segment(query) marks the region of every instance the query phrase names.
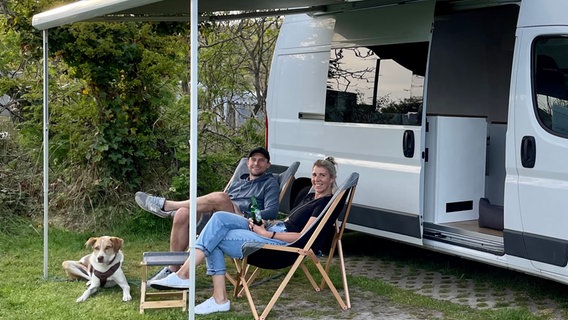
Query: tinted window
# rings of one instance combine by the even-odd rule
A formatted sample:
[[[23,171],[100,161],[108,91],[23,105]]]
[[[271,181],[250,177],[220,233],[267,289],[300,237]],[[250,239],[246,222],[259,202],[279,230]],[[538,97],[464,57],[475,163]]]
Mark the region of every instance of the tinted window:
[[[327,87],[325,120],[333,122],[346,122],[403,125],[420,125],[424,78],[428,46],[427,42],[426,43],[406,44],[366,47],[335,48],[331,50]]]
[[[535,41],[533,55],[533,74],[537,116],[542,126],[553,133],[565,136],[568,136],[568,88],[567,84],[568,62],[568,37],[540,37]]]

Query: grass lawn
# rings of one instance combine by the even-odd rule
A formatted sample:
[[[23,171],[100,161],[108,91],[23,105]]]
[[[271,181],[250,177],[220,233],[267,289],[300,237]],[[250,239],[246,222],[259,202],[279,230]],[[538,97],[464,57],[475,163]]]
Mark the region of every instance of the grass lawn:
[[[10,232],[1,232],[0,237],[0,319],[75,319],[79,318],[96,319],[184,319],[188,314],[178,309],[147,310],[143,315],[139,313],[140,283],[140,260],[144,251],[166,251],[168,247],[168,230],[158,229],[154,232],[124,232],[109,234],[122,237],[125,241],[123,249],[125,256],[124,270],[131,286],[132,302],[121,302],[122,293],[119,287],[102,289],[83,303],[77,304],[75,300],[85,289],[85,282],[67,281],[61,266],[62,260],[76,260],[90,252],[83,245],[90,236],[100,236],[96,234],[76,233],[52,228],[49,233],[49,279],[43,279],[43,239],[41,226],[20,223],[17,228],[10,228]],[[524,309],[476,310],[460,305],[436,300],[394,287],[379,280],[350,275],[349,277],[353,309],[342,312],[328,290],[315,294],[302,274],[297,273],[268,317],[274,319],[293,317],[297,319],[374,319],[372,311],[383,306],[394,308],[393,314],[402,314],[407,318],[426,319],[547,319],[536,317]],[[198,317],[202,319],[251,319],[252,317],[246,298],[233,298],[231,312]],[[255,287],[256,297],[265,304],[281,279],[282,272],[264,273],[272,279]],[[210,279],[204,275],[204,265],[197,269],[196,302],[201,302],[211,295]],[[334,282],[339,283],[339,273],[336,267],[331,274]],[[385,258],[396,259],[394,255],[387,253]],[[440,268],[433,264],[430,268]]]

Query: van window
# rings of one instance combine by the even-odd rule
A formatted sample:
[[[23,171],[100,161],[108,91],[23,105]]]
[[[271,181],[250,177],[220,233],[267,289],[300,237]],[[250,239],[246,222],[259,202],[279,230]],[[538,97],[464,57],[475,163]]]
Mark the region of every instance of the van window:
[[[325,121],[360,123],[403,125],[421,125],[422,102],[428,43],[386,45],[380,46],[333,48],[330,55],[327,86],[325,116]]]
[[[568,137],[568,88],[567,84],[568,62],[568,36],[564,37],[540,37],[535,40],[533,47],[533,70],[535,106],[537,117],[541,125],[550,132],[557,135]]]

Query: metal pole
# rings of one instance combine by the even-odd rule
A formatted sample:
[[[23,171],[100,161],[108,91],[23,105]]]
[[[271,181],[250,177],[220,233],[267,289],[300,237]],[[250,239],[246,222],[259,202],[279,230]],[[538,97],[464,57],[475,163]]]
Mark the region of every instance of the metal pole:
[[[197,94],[198,80],[198,0],[191,0],[190,11],[190,176],[189,191],[190,195],[189,222],[189,243],[190,253],[189,278],[190,282],[188,304],[188,319],[193,320],[195,316],[194,306],[195,307],[195,250],[196,230],[196,205],[197,183],[197,140],[198,96]]]
[[[44,248],[43,271],[45,280],[48,276],[48,215],[49,217],[48,208],[49,173],[49,156],[48,147],[49,143],[48,138],[49,129],[48,86],[48,28],[43,31],[43,185],[44,219],[43,226]]]

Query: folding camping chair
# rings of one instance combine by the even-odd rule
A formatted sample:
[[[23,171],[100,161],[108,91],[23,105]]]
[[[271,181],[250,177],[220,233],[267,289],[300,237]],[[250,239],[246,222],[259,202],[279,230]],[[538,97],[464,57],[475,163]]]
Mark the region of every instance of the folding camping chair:
[[[187,304],[187,290],[166,291],[154,292],[147,292],[147,288],[148,268],[156,266],[177,265],[183,264],[190,254],[187,252],[144,252],[141,264],[142,269],[141,274],[141,284],[140,313],[144,313],[144,309],[182,307],[185,312]],[[294,176],[301,162],[295,161],[286,170],[280,173],[272,173],[276,178],[280,186],[279,201],[280,203],[291,186],[294,180]],[[225,191],[233,179],[237,179],[243,175],[248,173],[247,158],[242,158],[239,162],[234,172],[225,189]],[[201,231],[211,216],[211,214],[203,214],[197,224],[198,233]]]
[[[327,284],[343,311],[351,307],[345,268],[341,238],[345,229],[346,222],[349,214],[359,175],[358,173],[352,173],[340,188],[336,191],[328,204],[312,225],[298,240],[285,246],[272,245],[252,242],[246,243],[242,247],[244,257],[241,262],[235,286],[235,294],[241,285],[247,297],[250,307],[255,319],[265,319],[273,307],[296,270],[300,267],[316,291],[321,291]],[[286,275],[259,317],[251,292],[251,285],[260,269],[280,269],[290,267]],[[327,274],[336,249],[339,257],[345,300],[344,301]],[[318,285],[304,263],[307,256],[314,263],[322,278],[322,283]],[[330,252],[324,267],[315,253],[321,249],[325,249],[326,245]],[[325,239],[325,234],[321,232],[326,229],[333,224],[335,232],[332,239]],[[257,268],[247,277],[248,266],[254,266]]]

